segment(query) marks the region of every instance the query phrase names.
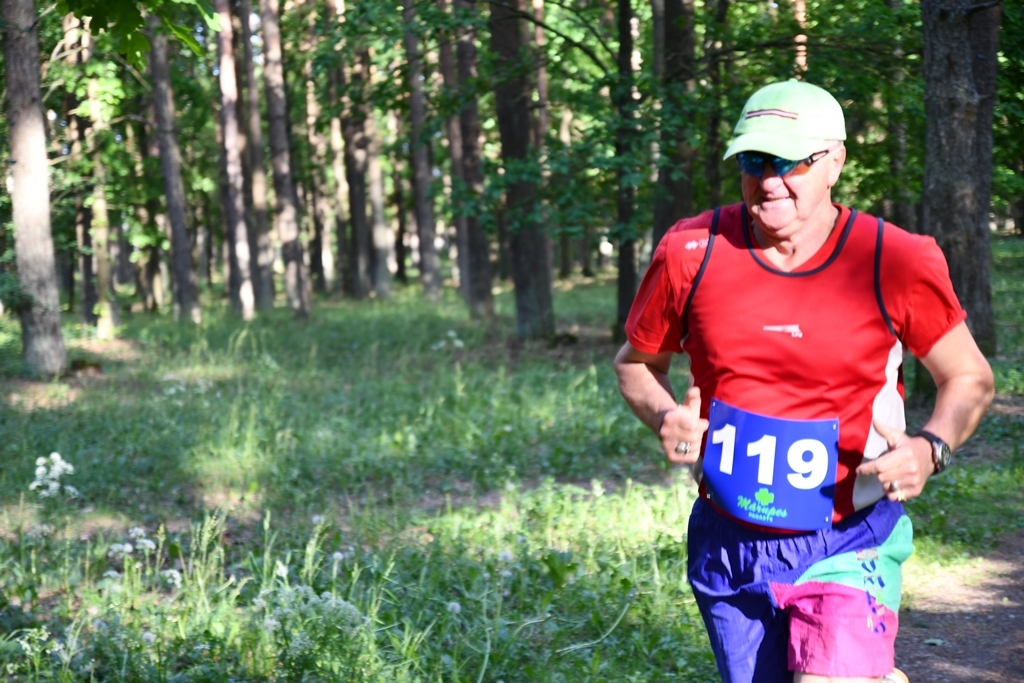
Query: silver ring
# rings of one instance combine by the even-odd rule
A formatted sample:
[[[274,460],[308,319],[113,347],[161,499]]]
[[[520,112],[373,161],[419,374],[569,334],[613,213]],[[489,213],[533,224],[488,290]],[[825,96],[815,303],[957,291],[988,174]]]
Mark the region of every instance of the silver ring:
[[[899,482],[894,480],[889,484],[888,489],[890,493],[898,493],[900,490]]]
[[[691,451],[691,443],[686,441],[681,441],[676,445],[674,450],[677,454],[686,455]]]

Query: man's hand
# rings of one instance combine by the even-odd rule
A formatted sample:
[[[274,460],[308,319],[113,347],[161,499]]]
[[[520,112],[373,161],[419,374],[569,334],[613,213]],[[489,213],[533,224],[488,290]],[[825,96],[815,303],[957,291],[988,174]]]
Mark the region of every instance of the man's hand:
[[[658,432],[662,447],[669,461],[679,464],[692,464],[698,459],[703,435],[708,429],[708,421],[700,418],[701,400],[699,388],[693,387],[687,391],[682,403],[664,412]]]
[[[864,463],[856,470],[859,475],[876,475],[890,500],[901,502],[916,497],[922,493],[926,480],[934,471],[931,443],[922,437],[911,437],[901,431],[876,421],[873,422],[875,430],[886,439],[890,450],[878,458]]]

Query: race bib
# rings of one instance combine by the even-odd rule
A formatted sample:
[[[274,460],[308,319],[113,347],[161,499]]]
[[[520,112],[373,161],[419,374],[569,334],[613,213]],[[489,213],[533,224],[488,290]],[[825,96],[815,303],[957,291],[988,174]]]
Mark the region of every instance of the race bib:
[[[739,519],[763,526],[795,530],[815,530],[829,527],[832,521],[838,453],[839,419],[809,420],[784,419],[752,413],[713,399],[710,407],[708,435],[703,464],[703,476],[710,499],[718,506]]]

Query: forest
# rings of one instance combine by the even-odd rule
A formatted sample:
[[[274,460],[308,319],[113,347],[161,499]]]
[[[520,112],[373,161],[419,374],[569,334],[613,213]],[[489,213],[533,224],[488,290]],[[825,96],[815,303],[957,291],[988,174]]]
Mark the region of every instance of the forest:
[[[552,281],[613,266],[617,273],[616,313],[608,316],[617,336],[651,247],[674,221],[738,198],[738,174],[720,158],[745,96],[764,83],[795,76],[826,87],[844,104],[850,162],[836,193],[837,199],[940,239],[983,348],[994,350],[987,272],[989,227],[1015,231],[1024,221],[1024,144],[1014,132],[1022,114],[1021,6],[888,2],[672,2],[472,3],[285,2],[154,2],[70,0],[49,9],[16,2],[37,33],[39,73],[49,185],[49,231],[57,279],[44,294],[19,285],[10,193],[0,194],[0,292],[9,311],[33,297],[76,314],[101,337],[113,336],[121,317],[144,310],[200,322],[199,292],[216,291],[244,321],[279,302],[305,318],[320,297],[387,298],[394,287],[418,284],[428,302],[455,288],[478,320],[492,316],[495,282],[514,286],[519,338],[553,337]],[[51,375],[65,366],[60,358],[28,365]],[[0,124],[0,148],[11,150],[9,118]],[[5,66],[32,55],[11,46]],[[967,146],[946,139],[950,131],[963,131]],[[946,10],[960,12],[955,22],[938,20]],[[949,203],[962,191],[971,201]]]
[[[2,0],[0,187],[0,675],[11,681],[490,681],[716,681],[716,667],[685,574],[687,512],[697,492],[622,402],[611,367],[631,302],[660,237],[678,220],[741,199],[736,161],[721,159],[747,96],[765,84],[795,77],[833,92],[846,113],[848,161],[832,198],[938,240],[975,338],[995,370],[997,401],[953,470],[911,502],[917,550],[907,573],[968,572],[1020,538],[1024,507],[1024,4],[1015,0],[217,0]],[[1008,588],[977,616],[993,618],[988,648],[962,638],[976,680],[1019,681],[1024,597]],[[941,680],[959,635],[921,627],[943,617],[920,609],[896,644],[912,680]],[[905,366],[911,423],[924,420],[925,374],[908,354]],[[925,586],[906,581],[907,604],[929,605]],[[1019,557],[1006,585],[1024,585]],[[686,361],[672,369],[673,382],[686,384]]]

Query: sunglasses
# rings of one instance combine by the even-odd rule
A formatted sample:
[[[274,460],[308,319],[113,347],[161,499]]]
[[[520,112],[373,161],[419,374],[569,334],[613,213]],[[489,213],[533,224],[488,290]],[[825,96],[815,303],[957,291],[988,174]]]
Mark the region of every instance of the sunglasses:
[[[759,178],[763,176],[765,164],[770,162],[777,176],[782,177],[793,175],[804,175],[814,163],[828,155],[831,150],[823,150],[803,159],[795,160],[786,159],[775,156],[770,156],[761,152],[740,152],[735,156],[741,171],[746,174]]]

